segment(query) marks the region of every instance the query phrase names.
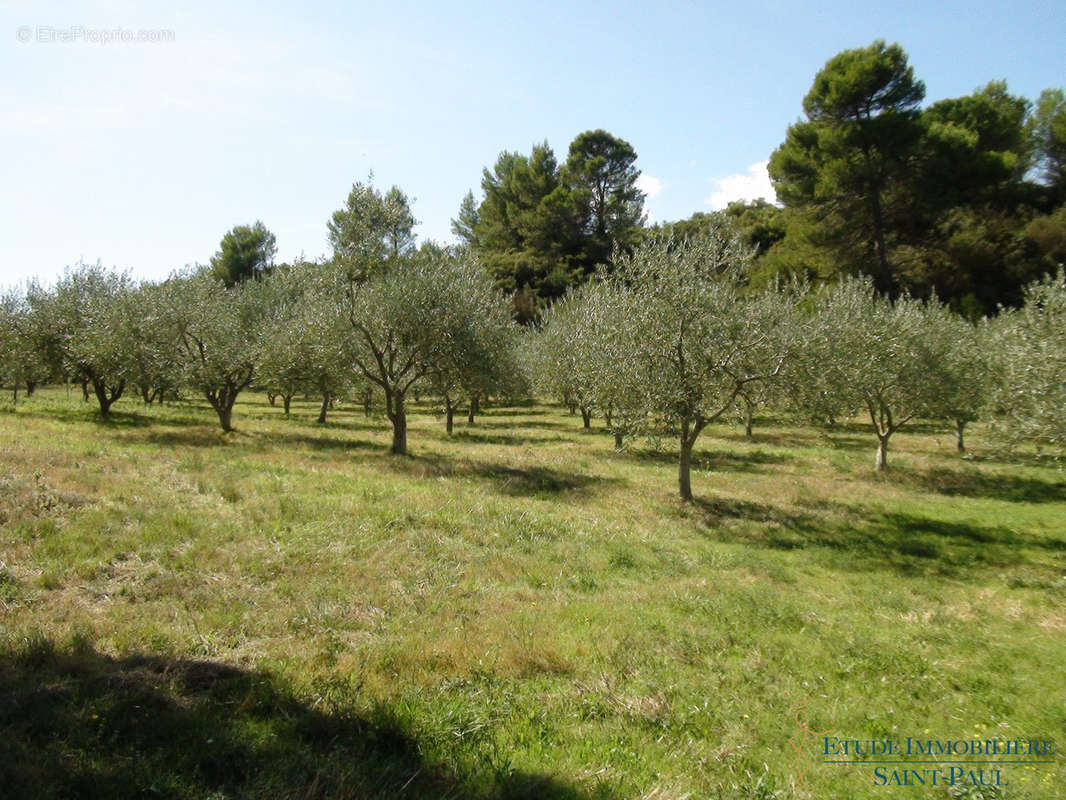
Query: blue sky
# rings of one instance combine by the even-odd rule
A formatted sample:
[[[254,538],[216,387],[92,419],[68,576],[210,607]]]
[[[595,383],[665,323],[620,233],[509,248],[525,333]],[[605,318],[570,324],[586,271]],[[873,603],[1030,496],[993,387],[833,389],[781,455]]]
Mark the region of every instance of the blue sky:
[[[449,222],[464,195],[503,149],[525,151],[547,139],[561,162],[575,134],[602,127],[633,144],[649,195],[646,205],[653,220],[678,219],[741,195],[766,191],[758,167],[781,142],[815,74],[834,53],[882,38],[902,44],[927,88],[927,102],[968,93],[991,80],[1005,78],[1011,91],[1034,99],[1043,88],[1066,85],[1066,2],[821,3],[757,0],[744,3],[306,3],[119,2],[7,3],[0,12],[0,128],[5,171],[0,206],[0,285],[9,286],[35,275],[49,281],[80,259],[131,270],[136,277],[159,278],[188,263],[207,262],[227,228],[260,219],[277,235],[279,261],[327,254],[326,219],[342,204],[353,182],[373,173],[376,186],[398,185],[413,199],[420,239],[450,240]],[[135,38],[140,30],[173,32],[172,41],[104,41],[115,29]]]

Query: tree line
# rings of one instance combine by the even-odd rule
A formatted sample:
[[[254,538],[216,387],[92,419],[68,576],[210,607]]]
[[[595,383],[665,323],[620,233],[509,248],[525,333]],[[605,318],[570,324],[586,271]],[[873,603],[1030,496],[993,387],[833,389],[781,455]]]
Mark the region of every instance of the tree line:
[[[543,330],[529,338],[534,388],[581,412],[586,429],[594,413],[601,414],[619,449],[630,435],[667,435],[678,441],[679,493],[691,500],[690,466],[695,443],[706,425],[738,412],[750,437],[755,413],[768,407],[817,425],[831,426],[844,419],[866,418],[876,444],[875,469],[886,469],[891,436],[917,418],[949,420],[955,428],[957,450],[965,450],[965,426],[983,417],[1008,447],[1027,440],[1060,451],[1066,443],[1066,277],[1061,270],[1024,288],[1022,307],[972,324],[936,298],[885,297],[868,277],[848,277],[820,288],[798,279],[754,290],[748,279],[755,252],[736,231],[712,227],[701,235],[681,239],[663,234],[647,238],[549,311]]]
[[[665,232],[688,236],[712,223],[732,225],[758,251],[750,266],[752,286],[766,286],[781,278],[801,276],[814,283],[835,281],[844,276],[869,275],[876,290],[887,296],[937,297],[971,319],[1021,304],[1023,287],[1066,262],[1066,95],[1061,88],[1046,90],[1034,101],[1011,93],[1005,81],[993,81],[966,96],[940,100],[923,107],[925,89],[900,45],[878,41],[867,47],[843,51],[825,63],[802,102],[803,118],[789,127],[781,145],[769,156],[769,170],[778,202],[737,202],[721,212],[697,212],[686,220],[646,226],[633,146],[603,130],[591,131],[576,136],[561,166],[546,143],[535,145],[529,155],[506,151],[482,174],[480,198],[466,194],[452,231],[477,252],[524,321],[532,320],[569,288],[586,281],[600,264],[613,264],[616,251],[629,252],[643,238]]]
[[[135,283],[126,275],[85,264],[70,270],[50,289],[33,282],[0,301],[0,383],[17,395],[47,381],[80,381],[87,400],[94,396],[104,419],[119,399],[134,391],[145,404],[195,393],[209,402],[224,432],[232,430],[235,401],[250,386],[265,392],[288,413],[295,394],[313,394],[321,399],[320,423],[338,397],[370,408],[379,403],[392,428],[391,453],[406,454],[408,402],[413,395],[435,398],[450,435],[455,414],[465,405],[471,421],[488,395],[502,401],[549,395],[582,416],[585,429],[600,417],[620,449],[633,436],[672,436],[677,443],[679,494],[692,499],[690,471],[696,441],[707,425],[741,411],[750,434],[755,415],[767,407],[827,426],[859,414],[869,420],[878,470],[887,467],[890,437],[917,417],[952,420],[962,450],[966,425],[982,416],[1010,443],[1032,442],[1061,452],[1066,446],[1066,282],[1063,271],[1028,285],[1020,308],[973,325],[935,298],[886,298],[868,278],[848,278],[820,288],[798,279],[754,290],[748,278],[755,252],[735,230],[715,226],[685,239],[665,234],[647,237],[552,306],[538,326],[516,324],[509,303],[472,251],[434,246],[393,248],[386,225],[364,236],[384,246],[382,259],[286,265],[229,286],[208,267],[177,273],[161,283]],[[383,197],[358,183],[353,193]]]

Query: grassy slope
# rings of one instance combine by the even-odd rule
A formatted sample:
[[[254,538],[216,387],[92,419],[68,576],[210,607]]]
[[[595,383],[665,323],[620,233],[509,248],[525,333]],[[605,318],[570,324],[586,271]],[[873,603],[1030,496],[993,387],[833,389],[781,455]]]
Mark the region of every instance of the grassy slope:
[[[221,435],[205,407],[146,408],[123,400],[112,423],[100,424],[80,399],[52,389],[0,414],[0,784],[43,796],[149,796],[750,797],[946,797],[944,790],[876,788],[870,769],[823,765],[812,736],[805,787],[798,783],[793,704],[807,702],[811,729],[850,737],[1032,736],[1066,741],[1066,485],[1054,467],[958,458],[947,430],[921,429],[895,436],[887,477],[873,474],[874,438],[859,425],[829,433],[778,424],[758,429],[751,443],[734,427],[711,428],[699,441],[694,506],[679,505],[671,447],[614,454],[608,435],[581,433],[579,421],[554,408],[490,409],[472,429],[460,423],[451,442],[427,408],[411,421],[411,458],[390,458],[384,422],[341,408],[326,426],[314,425],[315,403],[296,404],[291,421],[253,394],[237,405],[234,436]],[[1066,770],[1056,766],[1007,770],[1007,797],[1061,797]]]

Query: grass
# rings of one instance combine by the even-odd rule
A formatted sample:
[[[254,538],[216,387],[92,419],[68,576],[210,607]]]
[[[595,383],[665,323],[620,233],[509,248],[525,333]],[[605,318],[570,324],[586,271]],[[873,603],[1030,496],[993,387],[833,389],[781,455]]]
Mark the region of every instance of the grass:
[[[0,784],[16,797],[96,797],[811,798],[951,797],[946,787],[877,787],[871,766],[823,765],[820,737],[807,735],[805,776],[797,763],[795,705],[805,702],[810,730],[850,738],[1066,738],[1066,481],[1056,465],[998,459],[971,433],[975,456],[959,458],[950,429],[928,425],[894,435],[888,475],[873,473],[874,437],[857,424],[828,433],[773,420],[746,441],[739,427],[713,426],[698,441],[691,506],[676,501],[676,469],[670,444],[615,454],[611,437],[554,407],[489,408],[472,428],[459,420],[451,440],[428,404],[416,407],[409,434],[412,457],[390,457],[388,424],[348,405],[317,426],[317,402],[295,402],[291,420],[254,393],[241,398],[234,416],[237,433],[223,436],[206,406],[194,403],[148,408],[124,400],[105,424],[77,397],[49,389],[0,412]],[[1003,767],[1007,787],[975,791],[974,797],[1057,798],[1066,773],[1056,764]]]

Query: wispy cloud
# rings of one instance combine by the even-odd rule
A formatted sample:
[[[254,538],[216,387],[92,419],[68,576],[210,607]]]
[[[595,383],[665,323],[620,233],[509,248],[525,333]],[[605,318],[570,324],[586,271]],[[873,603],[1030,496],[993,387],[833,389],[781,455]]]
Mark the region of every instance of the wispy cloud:
[[[746,173],[733,174],[722,178],[714,179],[715,189],[705,202],[715,210],[724,209],[730,202],[762,199],[776,203],[776,195],[767,171],[768,159],[751,165]]]

